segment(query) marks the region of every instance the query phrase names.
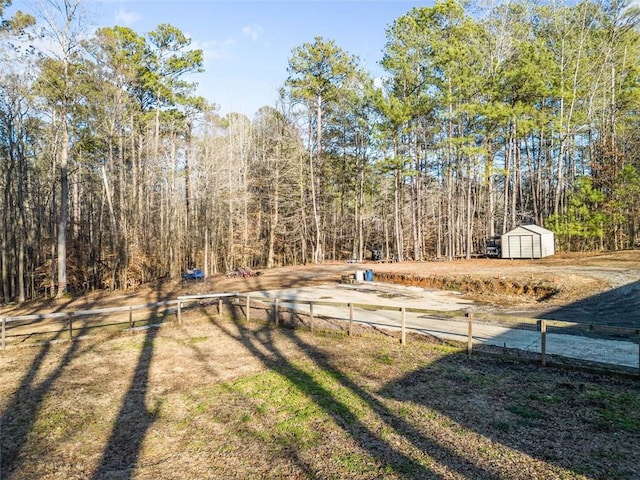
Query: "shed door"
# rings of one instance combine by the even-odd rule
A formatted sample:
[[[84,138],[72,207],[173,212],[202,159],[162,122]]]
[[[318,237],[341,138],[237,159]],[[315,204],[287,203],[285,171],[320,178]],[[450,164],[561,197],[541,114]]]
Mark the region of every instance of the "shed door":
[[[508,236],[509,246],[509,252],[510,258],[533,258],[533,244],[534,244],[532,235],[520,235],[516,236]]]

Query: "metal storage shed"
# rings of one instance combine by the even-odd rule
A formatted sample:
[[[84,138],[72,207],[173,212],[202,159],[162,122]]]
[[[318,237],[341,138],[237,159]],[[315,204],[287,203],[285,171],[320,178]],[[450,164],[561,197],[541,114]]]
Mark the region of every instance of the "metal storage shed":
[[[535,258],[541,258],[552,255],[555,253],[553,232],[536,225],[523,225],[503,234],[501,238],[502,258],[513,258],[511,259],[524,258],[532,259]]]

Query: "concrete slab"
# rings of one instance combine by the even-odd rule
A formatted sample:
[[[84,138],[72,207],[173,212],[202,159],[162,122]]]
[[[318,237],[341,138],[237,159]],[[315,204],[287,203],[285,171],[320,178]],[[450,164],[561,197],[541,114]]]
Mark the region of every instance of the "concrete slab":
[[[333,284],[265,291],[251,292],[252,296],[272,297],[305,300],[315,300],[356,303],[364,303],[376,305],[386,305],[391,306],[420,308],[445,311],[465,310],[474,305],[473,301],[462,298],[461,294],[457,292],[403,286],[374,282],[361,282],[353,284]]]
[[[429,315],[414,313],[406,313],[405,320],[406,328],[410,331],[432,335],[447,340],[467,342],[468,323],[464,318],[465,312],[473,309],[474,302],[463,298],[456,292],[409,287],[373,282],[362,282],[354,284],[337,284],[254,292],[250,293],[251,297],[280,299],[281,304],[309,313],[309,305],[296,302],[309,301],[318,301],[365,304],[392,307],[417,308],[445,312],[460,312],[459,317],[452,319],[444,319]],[[597,339],[573,335],[549,333],[547,337],[547,354],[635,368],[639,368],[639,344],[629,341]],[[502,347],[519,349],[530,352],[540,352],[541,335],[533,324],[528,328],[510,328],[505,326],[474,323],[473,328],[473,342]],[[401,326],[401,315],[399,311],[362,309],[354,308],[354,322],[397,331]],[[314,305],[314,314],[348,320],[349,312],[345,305]]]

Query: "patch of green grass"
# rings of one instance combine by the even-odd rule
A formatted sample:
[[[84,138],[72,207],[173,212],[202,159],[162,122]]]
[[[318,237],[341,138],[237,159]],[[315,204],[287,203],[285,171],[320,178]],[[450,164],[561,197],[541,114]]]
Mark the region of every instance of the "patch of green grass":
[[[606,460],[612,462],[618,462],[624,459],[624,454],[615,449],[611,448],[602,448],[594,451],[594,456],[597,458]]]
[[[362,399],[340,384],[340,378],[308,362],[300,364],[292,364],[280,369],[260,373],[242,378],[234,382],[210,387],[200,398],[214,399],[218,406],[221,402],[244,405],[244,410],[229,412],[220,420],[232,432],[235,422],[252,425],[259,424],[260,428],[254,429],[252,435],[259,437],[266,442],[280,446],[293,445],[302,450],[309,448],[318,443],[321,434],[317,432],[316,425],[324,422],[329,418],[339,418],[341,422],[352,423],[369,413],[369,408]],[[197,415],[208,414],[206,401],[196,404],[193,411]],[[246,409],[247,403],[253,406]]]
[[[198,337],[193,337],[189,339],[189,343],[194,344],[196,344],[204,342],[210,337],[206,336],[200,336]]]
[[[380,439],[384,442],[388,442],[392,435],[394,431],[389,427],[386,426],[381,429],[378,432]]]
[[[515,404],[507,406],[507,410],[527,420],[532,420],[540,418],[542,415],[537,411],[529,406],[520,404]]]
[[[394,362],[393,358],[386,352],[382,353],[381,353],[375,357],[376,362],[380,363],[384,365],[392,365]]]
[[[528,399],[532,401],[542,401],[544,400],[542,395],[538,392],[530,392],[527,396]]]
[[[378,468],[375,461],[372,460],[369,456],[356,452],[351,452],[347,453],[342,453],[333,457],[332,460],[340,469],[354,476],[360,476],[367,473],[377,472]]]
[[[495,420],[490,421],[489,426],[493,429],[500,432],[505,432],[505,433],[510,431],[512,427],[511,423],[503,419],[495,419]]]
[[[56,410],[49,413],[43,413],[36,422],[34,430],[39,433],[46,433],[51,434],[64,432],[71,424],[74,418],[69,413],[62,410]]]
[[[305,449],[315,444],[318,438],[318,434],[311,428],[308,419],[301,419],[294,416],[288,416],[275,424],[274,430],[276,442],[281,445],[286,445],[293,444],[299,449]]]
[[[599,408],[595,410],[599,413],[602,423],[615,429],[620,429],[629,432],[640,430],[640,420],[637,413],[633,414],[614,408]]]
[[[599,416],[601,425],[615,429],[620,429],[630,432],[640,430],[640,396],[628,393],[607,391],[603,389],[592,389],[585,394],[588,402],[594,405],[596,411]]]
[[[434,344],[430,345],[430,349],[435,352],[443,354],[451,354],[464,353],[467,351],[459,346],[442,343],[440,344]]]
[[[441,374],[446,374],[448,379],[450,377],[458,379],[466,376],[461,370],[460,365],[454,365],[446,363],[441,363],[443,364],[438,364],[434,365],[435,369],[434,371],[434,375]]]
[[[398,414],[404,417],[411,415],[412,411],[412,409],[407,405],[403,405],[399,407],[397,411]]]
[[[481,375],[475,374],[470,377],[469,380],[470,385],[474,387],[480,388],[488,386],[495,384],[495,379],[485,375]]]

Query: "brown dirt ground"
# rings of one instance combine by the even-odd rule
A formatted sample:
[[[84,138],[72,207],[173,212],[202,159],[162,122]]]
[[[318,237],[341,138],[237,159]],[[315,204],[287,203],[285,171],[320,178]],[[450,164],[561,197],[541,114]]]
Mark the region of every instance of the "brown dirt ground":
[[[149,303],[175,298],[180,295],[216,292],[244,292],[281,289],[338,282],[343,275],[353,274],[357,269],[372,269],[377,280],[403,284],[419,285],[428,288],[442,288],[461,291],[469,298],[476,300],[484,311],[515,313],[537,316],[552,312],[562,320],[593,321],[611,324],[617,319],[623,318],[623,325],[640,325],[640,250],[594,253],[564,253],[537,260],[511,260],[478,258],[447,261],[351,264],[342,262],[284,267],[262,270],[261,275],[249,278],[231,278],[218,274],[202,282],[184,281],[163,281],[128,292],[95,292],[62,299],[34,300],[21,305],[5,305],[0,307],[0,316],[11,316],[60,311]],[[590,311],[597,318],[589,318]]]

